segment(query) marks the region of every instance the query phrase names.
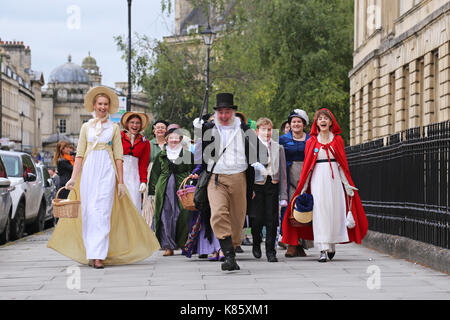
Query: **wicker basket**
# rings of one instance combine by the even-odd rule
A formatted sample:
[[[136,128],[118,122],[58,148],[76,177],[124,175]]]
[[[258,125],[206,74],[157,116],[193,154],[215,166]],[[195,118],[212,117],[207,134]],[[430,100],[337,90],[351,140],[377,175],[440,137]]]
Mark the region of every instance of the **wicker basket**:
[[[194,211],[198,210],[195,207],[194,200],[194,196],[195,188],[196,187],[192,186],[185,187],[186,182],[188,181],[189,177],[187,177],[187,178],[183,180],[177,192],[177,195],[184,209],[190,211]]]
[[[77,218],[81,202],[80,200],[60,199],[59,200],[58,196],[61,190],[65,188],[66,187],[63,187],[58,190],[55,199],[52,200],[53,208],[53,214],[55,218]],[[72,190],[75,192],[76,198],[78,198],[78,196],[75,190],[75,189]]]

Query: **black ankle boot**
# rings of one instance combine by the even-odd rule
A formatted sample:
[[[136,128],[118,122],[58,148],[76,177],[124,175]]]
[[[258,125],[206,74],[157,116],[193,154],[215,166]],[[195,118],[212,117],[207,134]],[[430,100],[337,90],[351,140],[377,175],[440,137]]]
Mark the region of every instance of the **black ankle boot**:
[[[240,268],[235,259],[235,253],[231,237],[228,237],[222,240],[219,240],[220,245],[225,257],[225,261],[222,263],[221,268],[223,271],[227,271],[240,270]]]
[[[261,248],[260,244],[257,244],[253,243],[252,252],[254,257],[258,259],[260,259],[262,255]]]

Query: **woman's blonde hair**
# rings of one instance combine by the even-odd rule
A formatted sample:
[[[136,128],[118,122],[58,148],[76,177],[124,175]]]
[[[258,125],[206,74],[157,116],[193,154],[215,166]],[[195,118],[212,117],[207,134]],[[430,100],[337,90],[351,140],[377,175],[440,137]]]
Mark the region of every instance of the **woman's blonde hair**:
[[[111,99],[110,98],[107,94],[103,93],[98,93],[100,94],[95,95],[93,99],[93,105],[95,105],[98,98],[100,97],[104,97],[108,99],[108,103],[110,104],[111,103]]]
[[[72,146],[69,142],[62,140],[57,143],[55,154],[54,152],[53,163],[55,165],[57,165],[58,159],[62,158],[63,156],[62,150],[67,147],[72,147]]]

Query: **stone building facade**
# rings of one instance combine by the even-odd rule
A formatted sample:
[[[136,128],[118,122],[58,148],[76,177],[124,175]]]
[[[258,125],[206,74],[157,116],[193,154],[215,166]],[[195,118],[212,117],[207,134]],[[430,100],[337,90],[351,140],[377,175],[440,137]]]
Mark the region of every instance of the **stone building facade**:
[[[354,145],[380,138],[411,128],[425,126],[429,124],[450,120],[450,1],[446,0],[355,0],[355,28],[354,33],[355,45],[353,69],[349,72],[351,93],[350,104],[350,144]]]
[[[31,51],[29,46],[25,46],[23,42],[11,41],[0,41],[0,48],[2,56],[1,73],[1,115],[2,128],[1,130],[2,146],[5,147],[11,146],[13,149],[18,151],[22,150],[27,152],[37,154],[41,149],[41,136],[42,120],[44,115],[41,108],[42,100],[41,89],[44,84],[44,78],[42,73],[31,69]]]

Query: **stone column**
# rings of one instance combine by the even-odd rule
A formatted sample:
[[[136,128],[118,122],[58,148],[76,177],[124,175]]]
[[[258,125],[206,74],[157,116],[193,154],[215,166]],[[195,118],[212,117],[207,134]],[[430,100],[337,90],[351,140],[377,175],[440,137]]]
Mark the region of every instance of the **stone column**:
[[[439,117],[436,118],[438,122],[450,120],[450,93],[449,89],[450,79],[450,43],[448,41],[439,47],[439,75],[440,85],[439,90],[440,100],[439,104],[440,108]]]
[[[404,84],[405,80],[404,69],[405,68],[401,67],[395,71],[395,85],[396,89],[395,96],[395,132],[399,132],[405,130],[405,109],[406,103],[405,99],[406,93],[406,89]]]
[[[410,71],[409,80],[409,108],[408,112],[405,112],[408,117],[405,121],[406,129],[413,128],[417,127],[421,125],[421,97],[420,82],[421,78],[420,69],[420,61],[416,59],[409,63],[409,73]],[[408,85],[408,83],[405,84]],[[408,99],[408,97],[405,98]]]
[[[424,70],[423,79],[424,83],[423,87],[424,91],[423,93],[424,97],[422,101],[423,101],[424,105],[422,106],[423,110],[423,117],[422,122],[423,126],[429,125],[429,124],[433,123],[434,119],[434,105],[436,102],[434,99],[434,76],[435,78],[434,72],[435,68],[434,63],[434,56],[432,52],[428,52],[424,57]]]

